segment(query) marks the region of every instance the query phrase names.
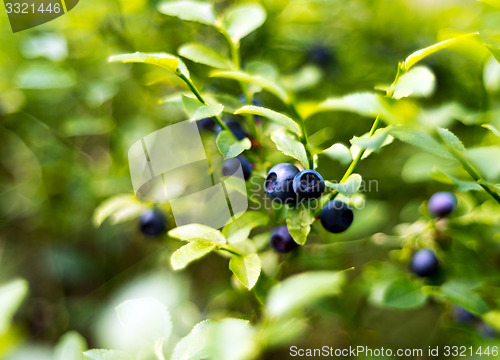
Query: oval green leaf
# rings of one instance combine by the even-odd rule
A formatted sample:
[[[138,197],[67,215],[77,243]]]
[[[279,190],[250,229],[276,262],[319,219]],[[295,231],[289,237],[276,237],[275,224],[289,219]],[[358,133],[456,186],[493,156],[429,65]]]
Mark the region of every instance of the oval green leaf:
[[[183,246],[174,252],[171,257],[171,264],[174,270],[179,270],[184,268],[191,262],[198,259],[211,252],[216,246],[214,242],[203,240],[195,240]]]
[[[299,141],[291,134],[281,130],[277,130],[271,134],[271,140],[275,143],[277,148],[286,155],[290,156],[296,159],[301,162],[305,169],[309,169],[309,165],[306,151],[304,145]]]
[[[288,116],[282,114],[267,108],[250,105],[246,105],[236,111],[235,114],[242,114],[242,113],[258,115],[266,117],[272,121],[282,125],[293,132],[299,136],[303,135],[302,134],[301,130],[298,124]]]
[[[216,51],[198,43],[191,43],[181,46],[178,50],[178,54],[194,62],[199,63],[210,66],[216,68],[223,69],[227,69],[231,67],[231,61],[228,59],[222,56]]]
[[[245,138],[241,140],[237,140],[232,133],[227,130],[222,130],[217,137],[216,142],[217,147],[221,153],[226,159],[235,157],[242,153],[242,152],[251,148],[251,143],[249,139],[245,137]]]
[[[197,22],[208,25],[215,25],[216,19],[212,4],[208,2],[184,0],[177,1],[169,1],[163,2],[158,5],[158,11],[163,14],[176,17],[186,21],[190,21]]]
[[[240,256],[236,255],[231,258],[229,264],[229,268],[240,282],[249,290],[253,288],[257,281],[260,275],[261,269],[261,263],[260,258],[258,254],[251,254],[246,256]]]

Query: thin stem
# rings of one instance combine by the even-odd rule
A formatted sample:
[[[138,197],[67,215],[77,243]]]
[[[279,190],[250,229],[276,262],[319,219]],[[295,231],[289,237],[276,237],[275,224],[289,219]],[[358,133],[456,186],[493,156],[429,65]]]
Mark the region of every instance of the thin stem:
[[[177,75],[187,84],[191,91],[196,97],[203,105],[208,105],[195,86],[194,83],[181,72],[177,70]],[[224,130],[231,131],[227,125],[217,116],[212,116],[211,118]]]
[[[240,50],[239,42],[235,43],[224,29],[218,28],[219,31],[223,36],[227,42],[229,47],[234,70],[239,71],[241,67]],[[258,134],[254,119],[252,115],[246,114],[244,117],[251,133],[254,138],[258,140]],[[245,97],[246,103],[251,106],[252,100],[245,83],[238,81]]]
[[[480,174],[467,160],[463,154],[459,151],[451,147],[447,146],[448,150],[462,166],[464,169],[476,182],[479,185],[491,196],[500,204],[500,196],[491,186]]]
[[[342,183],[348,179],[354,172],[367,149],[360,149],[355,159],[353,160],[341,179],[339,183]],[[376,131],[381,125],[381,119],[379,114],[374,121],[369,133],[369,137],[373,136]],[[339,191],[335,190],[330,193],[326,195],[329,201],[334,199],[338,194]]]
[[[288,106],[292,115],[295,119],[297,119],[302,135],[300,139],[301,143],[304,145],[309,164],[309,168],[313,170],[314,164],[314,163],[312,155],[309,146],[307,131],[304,119],[302,117],[298,112],[293,102],[289,102]]]
[[[227,42],[229,46],[234,69],[239,71],[240,67],[239,44],[239,42],[235,43],[227,32],[221,27],[217,27],[218,30],[223,36]]]
[[[341,183],[345,181],[349,176],[353,174],[363,156],[366,151],[365,147],[364,149],[360,149],[360,150],[356,157],[351,163],[349,167],[340,181]],[[381,122],[380,115],[378,115],[375,120],[369,133],[369,137],[373,136],[376,131],[380,126]]]

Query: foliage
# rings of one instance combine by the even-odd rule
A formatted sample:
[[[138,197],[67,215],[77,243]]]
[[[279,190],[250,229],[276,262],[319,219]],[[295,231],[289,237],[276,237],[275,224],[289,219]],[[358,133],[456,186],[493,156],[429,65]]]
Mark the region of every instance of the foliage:
[[[500,220],[499,15],[496,1],[442,3],[356,0],[347,2],[295,1],[119,1],[114,5],[93,0],[43,27],[4,37],[0,51],[0,107],[2,154],[2,234],[0,238],[0,358],[23,359],[34,350],[40,358],[73,359],[246,359],[287,357],[289,347],[354,346],[425,348],[440,345],[484,346],[497,344],[499,339],[485,340],[472,327],[487,323],[500,331],[499,299]],[[131,192],[127,148],[147,134],[183,120],[196,121],[211,118],[219,130],[200,132],[208,156],[245,157],[254,165],[251,178],[247,181],[250,209],[219,230],[200,224],[175,226],[169,205],[142,203]],[[315,169],[324,176],[327,190],[318,200],[285,205],[271,203],[262,192],[267,170],[281,162],[293,163],[301,169]],[[334,198],[348,203],[354,210],[353,226],[341,234],[328,234],[317,220],[321,207]],[[167,234],[148,240],[136,229],[138,216],[155,205],[170,215]],[[431,248],[439,258],[440,274],[430,279],[418,278],[407,269],[413,254],[421,248]],[[459,204],[449,217],[436,219],[427,210],[428,197],[439,190],[453,191]],[[299,249],[289,254],[277,254],[268,246],[271,229],[286,224]],[[454,324],[451,314],[456,305],[479,317],[473,325]],[[241,139],[225,122],[231,119],[239,122],[247,135]],[[314,61],[311,54],[320,50],[329,54],[327,62]],[[55,350],[31,346],[56,343]]]

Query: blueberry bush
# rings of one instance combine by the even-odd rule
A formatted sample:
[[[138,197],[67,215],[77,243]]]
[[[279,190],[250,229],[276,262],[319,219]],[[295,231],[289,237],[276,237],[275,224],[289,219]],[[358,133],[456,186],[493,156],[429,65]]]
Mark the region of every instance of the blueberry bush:
[[[2,18],[2,45],[0,49],[1,195],[2,232],[0,236],[0,359],[111,360],[282,359],[310,354],[326,345],[330,350],[361,346],[395,350],[376,358],[396,358],[395,349],[423,349],[423,354],[406,358],[431,358],[427,349],[439,347],[441,357],[498,358],[500,343],[500,2],[496,0],[466,1],[353,0],[349,2],[306,0],[221,1],[217,0],[91,1],[81,3],[65,16],[37,28],[13,35]],[[195,121],[208,156],[224,156],[220,177],[230,178],[241,167],[249,207],[220,229],[197,223],[177,226],[170,205],[139,201],[130,183],[128,149],[145,135],[184,120]],[[365,351],[355,358],[372,358]],[[182,179],[175,186],[189,187]]]

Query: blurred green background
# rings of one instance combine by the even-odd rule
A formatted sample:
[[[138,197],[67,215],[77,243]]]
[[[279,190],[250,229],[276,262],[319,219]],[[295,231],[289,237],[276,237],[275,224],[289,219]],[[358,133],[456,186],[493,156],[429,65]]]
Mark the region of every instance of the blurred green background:
[[[181,44],[196,40],[226,55],[229,51],[219,33],[207,26],[161,15],[156,9],[159,1],[83,0],[70,13],[42,26],[12,34],[6,13],[0,15],[0,285],[20,276],[28,281],[29,292],[7,329],[0,334],[0,359],[47,359],[60,336],[70,329],[82,333],[91,347],[113,348],[119,342],[108,313],[122,299],[151,293],[165,301],[174,317],[174,338],[182,338],[199,319],[233,316],[256,321],[258,303],[250,293],[232,285],[225,260],[213,255],[176,274],[170,269],[169,256],[180,244],[173,239],[149,240],[139,233],[136,219],[114,225],[106,221],[99,229],[91,222],[95,208],[106,199],[121,193],[132,193],[127,156],[129,147],[146,134],[186,118],[180,108],[160,100],[186,89],[166,72],[151,67],[108,64],[109,55],[139,51],[176,53]],[[307,246],[294,256],[283,258],[282,276],[303,271],[356,267],[342,296],[322,302],[307,316],[309,323],[306,333],[290,342],[303,347],[365,345],[424,348],[435,344],[476,345],[484,343],[475,326],[459,326],[452,320],[451,304],[433,301],[413,310],[386,309],[369,300],[373,284],[406,271],[410,252],[405,245],[426,242],[433,230],[421,206],[435,190],[455,190],[452,185],[440,183],[431,177],[432,167],[447,168],[443,160],[398,141],[362,162],[358,170],[366,179],[378,179],[378,191],[366,194],[367,203],[351,230],[339,236],[315,227]],[[416,50],[455,34],[477,31],[489,37],[500,33],[500,2],[493,0],[357,0],[343,1],[295,0],[262,0],[269,17],[262,27],[242,41],[243,66],[254,61],[269,61],[286,79],[310,64],[320,73],[320,81],[300,91],[298,101],[317,101],[392,83],[398,62]],[[437,76],[434,97],[416,100],[418,106],[445,112],[439,119],[462,139],[466,147],[494,146],[486,169],[490,182],[500,182],[498,137],[478,125],[484,122],[500,124],[499,103],[500,71],[486,50],[471,46],[454,51],[445,50],[423,61]],[[458,220],[448,225],[446,244],[439,256],[447,266],[447,277],[479,283],[482,296],[493,311],[500,308],[500,211],[483,192],[459,192]],[[314,115],[306,124],[322,149],[336,142],[345,142],[368,131],[373,120],[340,112]],[[241,95],[236,82],[208,77],[207,66],[185,61],[201,91]],[[319,169],[326,179],[340,179],[346,167],[322,155]],[[256,96],[266,107],[284,111],[283,105],[271,95],[262,92]],[[286,346],[264,353],[266,359],[289,358]],[[459,104],[468,116],[450,116],[449,104]],[[229,6],[233,1],[212,1],[218,10]]]

